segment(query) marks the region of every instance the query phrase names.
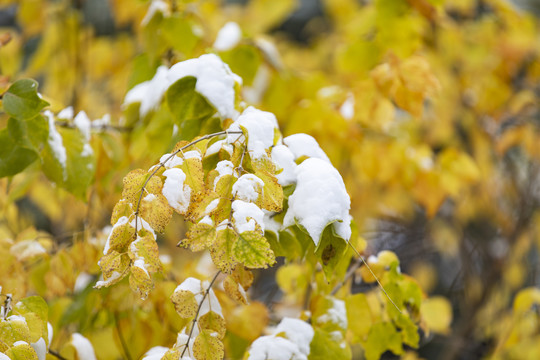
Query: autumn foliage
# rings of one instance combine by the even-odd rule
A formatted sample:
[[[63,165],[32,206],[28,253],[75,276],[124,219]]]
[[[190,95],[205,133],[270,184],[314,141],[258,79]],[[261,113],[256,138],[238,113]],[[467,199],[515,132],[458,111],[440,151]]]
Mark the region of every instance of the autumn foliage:
[[[13,19],[0,33],[0,192],[0,359],[176,359],[440,359],[537,359],[540,353],[540,292],[538,278],[540,235],[539,22],[535,16],[502,0],[327,0],[308,5],[295,0],[231,2],[222,1],[128,0],[95,1],[9,0],[0,2],[0,12]]]

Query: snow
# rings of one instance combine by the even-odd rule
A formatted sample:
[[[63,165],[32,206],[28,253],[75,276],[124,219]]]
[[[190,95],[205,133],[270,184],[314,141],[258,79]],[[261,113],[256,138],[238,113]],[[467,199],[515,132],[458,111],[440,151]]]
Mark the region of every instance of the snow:
[[[14,347],[22,345],[30,345],[25,341],[17,341],[13,343],[13,345]]]
[[[34,240],[24,240],[16,243],[10,248],[10,253],[16,257],[20,261],[39,255],[46,254],[47,252],[45,248],[38,242]]]
[[[7,318],[8,323],[9,322],[22,322],[26,324],[26,319],[22,316],[16,315],[12,315]]]
[[[67,155],[65,147],[64,147],[62,138],[60,134],[56,129],[54,115],[48,110],[43,113],[48,118],[49,126],[49,135],[47,141],[54,155],[59,162],[63,169],[63,173],[64,181],[67,177],[67,170],[66,166],[67,162]]]
[[[38,360],[45,360],[46,358],[46,353],[48,352],[47,345],[44,339],[43,338],[39,338],[36,342],[30,344],[31,346],[35,351],[38,357]]]
[[[94,287],[95,288],[99,288],[108,286],[119,278],[120,278],[122,274],[116,271],[114,271],[111,275],[111,277],[107,280],[106,281],[104,280],[97,281]]]
[[[166,154],[165,154],[160,158],[159,162],[164,165],[166,169],[174,168],[174,167],[182,165],[184,161],[180,156],[176,155],[175,155],[171,157],[170,153]]]
[[[287,227],[295,224],[295,220],[306,229],[317,247],[319,243],[321,234],[328,224],[333,223],[334,229],[337,235],[348,241],[351,235],[350,223],[351,219],[349,214],[350,204],[350,199],[340,174],[329,162],[316,158],[309,158],[296,167],[297,184],[294,192],[288,199],[289,207],[283,221],[283,225]]]
[[[152,0],[152,1],[142,21],[141,20],[141,25],[144,26],[148,24],[152,19],[157,12],[159,12],[163,14],[163,16],[168,16],[170,13],[169,5],[163,0]]]
[[[247,146],[248,151],[252,159],[259,159],[266,156],[266,149],[267,149],[274,145],[275,131],[280,129],[275,115],[269,112],[262,111],[250,106],[243,112],[229,128],[228,131],[238,131],[244,128],[247,132],[248,141]],[[238,135],[228,135],[228,142],[231,143],[237,141],[242,135]]]
[[[57,114],[57,118],[62,119],[69,120],[73,119],[74,114],[74,110],[72,106],[69,106],[62,110]]]
[[[219,203],[220,199],[214,199],[209,203],[205,209],[205,214],[209,214],[214,210],[216,209]]]
[[[130,223],[131,226],[138,229],[138,230],[143,229],[152,234],[154,239],[156,239],[156,237],[155,233],[153,229],[149,224],[149,223],[139,216],[139,217],[136,218],[136,222],[134,218]]]
[[[166,178],[163,186],[162,193],[168,201],[169,205],[181,213],[186,212],[189,206],[191,195],[191,189],[188,185],[184,183],[186,176],[182,170],[178,168],[172,168],[165,171],[163,174]]]
[[[0,360],[11,360],[8,356],[2,353],[0,353]]]
[[[237,230],[240,234],[246,231],[256,231],[256,224],[260,227],[262,232],[264,232],[264,213],[259,207],[252,203],[241,201],[243,200],[236,200],[232,202],[233,219]]]
[[[190,150],[192,151],[188,151],[184,153],[183,154],[183,158],[187,160],[188,159],[193,159],[191,158],[202,160],[202,158],[201,153],[197,150]]]
[[[84,111],[80,111],[77,115],[74,120],[74,124],[77,129],[82,133],[84,137],[87,141],[90,140],[91,132],[90,133],[91,125],[91,124],[90,120],[87,115]]]
[[[147,351],[142,359],[143,360],[160,360],[165,354],[165,353],[170,349],[162,346],[156,346]]]
[[[198,279],[191,277],[186,279],[179,285],[178,285],[174,292],[178,291],[183,290],[189,291],[195,294],[195,299],[200,305],[204,294],[211,284],[207,281],[202,282]],[[199,316],[203,316],[210,311],[213,311],[223,317],[221,307],[217,298],[213,290],[211,288],[208,295],[200,307]]]
[[[268,87],[270,80],[271,74],[269,68],[265,64],[261,64],[258,69],[252,84],[251,86],[243,86],[243,96],[246,101],[251,104],[259,104],[261,101],[264,94]]]
[[[157,197],[153,194],[150,193],[146,195],[143,199],[143,201],[151,202],[155,200],[156,198]]]
[[[282,69],[283,65],[281,57],[274,43],[262,37],[258,37],[255,39],[255,43],[264,54],[266,59],[277,69]]]
[[[48,346],[49,348],[52,341],[53,335],[53,329],[52,325],[48,322],[47,324],[48,334]]]
[[[213,155],[217,153],[222,149],[226,151],[231,155],[232,155],[234,149],[232,145],[227,143],[226,140],[218,140],[212,144],[208,147],[205,153],[205,157]]]
[[[84,290],[93,279],[93,276],[85,272],[81,272],[77,277],[75,281],[73,292],[75,293],[79,293]]]
[[[142,269],[149,278],[150,276],[145,265],[146,265],[143,258],[138,257],[133,263],[133,266]],[[131,245],[133,250],[133,247],[134,249],[133,243]]]
[[[314,331],[311,325],[310,325],[304,321],[298,319],[290,318],[285,317],[276,328],[274,334],[284,332],[287,338],[297,345],[300,351],[307,356],[310,351],[310,344],[314,336]]]
[[[225,176],[226,175],[233,175],[234,168],[234,164],[231,161],[227,160],[223,160],[219,162],[218,162],[216,166],[216,169],[219,175],[214,179],[214,190],[221,177]]]
[[[292,184],[296,182],[296,178],[295,171],[297,165],[294,160],[295,160],[295,156],[287,146],[283,145],[277,145],[272,148],[271,156],[272,160],[279,170],[283,170],[280,173],[276,175],[278,182],[281,186],[286,186]]]
[[[251,345],[249,352],[249,356],[246,360],[264,360],[268,359],[277,360],[307,360],[307,356],[301,352],[298,346],[293,342],[287,339],[280,337],[268,336],[264,336],[255,340]]]
[[[254,174],[244,174],[233,184],[232,191],[232,195],[237,199],[242,200],[248,202],[255,202],[259,196],[262,192],[264,187],[264,182]]]
[[[239,26],[236,22],[227,22],[219,31],[213,46],[216,50],[221,51],[226,51],[231,49],[235,47],[239,42],[241,40],[242,34],[241,30]]]
[[[355,112],[354,105],[355,107],[355,101],[353,93],[349,93],[346,100],[344,102],[341,106],[339,111],[343,118],[347,120],[351,120],[354,116]]]
[[[191,76],[197,78],[195,90],[206,98],[214,107],[222,118],[235,118],[237,113],[234,107],[235,99],[235,83],[241,83],[241,79],[237,75],[233,74],[228,66],[216,54],[205,54],[198,58],[192,59],[177,63],[169,69],[164,66],[159,67],[154,77],[150,80],[139,84],[132,88],[126,95],[124,101],[124,107],[132,103],[140,103],[140,116],[144,117],[152,110],[158,107],[167,89],[177,81],[186,77]]]
[[[101,117],[103,118],[93,120],[91,124],[94,127],[104,127],[110,124],[111,118],[110,114],[105,114]]]
[[[344,301],[337,299],[333,298],[329,298],[332,302],[332,307],[324,314],[320,316],[316,319],[317,323],[320,324],[330,323],[338,325],[341,329],[347,329],[348,322],[347,319],[346,306]]]
[[[73,333],[71,339],[71,343],[75,349],[79,360],[96,360],[94,349],[92,345],[88,339],[78,333]]]
[[[265,231],[269,231],[273,232],[277,235],[279,231],[283,230],[283,225],[279,222],[274,219],[275,212],[268,211],[263,209],[264,217],[264,219]]]
[[[123,216],[119,218],[112,228],[107,239],[103,252],[104,255],[107,255],[110,247],[110,240],[111,236],[116,228],[123,225],[127,224],[129,221],[129,219],[125,216]]]
[[[288,136],[282,140],[287,145],[294,156],[296,160],[297,159],[303,156],[314,158],[318,158],[330,162],[328,157],[320,147],[317,142],[312,136],[303,133],[299,133]]]

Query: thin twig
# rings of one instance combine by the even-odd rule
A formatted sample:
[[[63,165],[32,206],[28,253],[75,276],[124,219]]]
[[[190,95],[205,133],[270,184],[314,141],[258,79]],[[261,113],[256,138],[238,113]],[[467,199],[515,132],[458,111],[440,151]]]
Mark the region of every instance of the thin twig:
[[[386,291],[382,284],[372,270],[364,258],[349,241],[348,243],[349,245],[367,268],[371,274],[375,279],[378,285],[381,289],[385,295],[392,304],[398,311],[401,315],[402,314],[401,310],[399,308],[391,298]]]
[[[97,125],[91,124],[90,127],[93,130],[97,130],[102,132],[107,131],[127,132],[131,132],[133,129],[133,127],[128,127],[117,125],[105,124],[101,124]],[[57,121],[56,120],[55,125],[60,127],[72,129],[77,127],[72,123],[67,121]]]
[[[354,264],[350,267],[342,282],[335,286],[333,290],[331,291],[330,295],[334,295],[338,292],[340,288],[344,286],[347,282],[354,274],[357,269],[362,265],[362,261],[359,257]]]
[[[189,335],[184,348],[180,357],[181,358],[183,357],[185,353],[189,346],[189,341],[190,341],[193,334],[194,328],[196,324],[200,310],[214,283],[221,272],[222,271],[218,271],[213,278],[205,292],[204,291],[203,297],[200,303],[199,303],[197,311],[193,320]]]
[[[123,336],[122,332],[120,328],[118,314],[117,312],[114,312],[115,325],[119,338],[124,354],[125,352],[126,359],[131,360],[132,360],[132,358],[129,352],[127,344]]]
[[[68,360],[62,356],[57,352],[53,350],[49,349],[49,354],[50,354],[61,360]]]
[[[151,174],[148,176],[141,189],[139,197],[135,211],[135,236],[137,236],[138,228],[138,221],[140,206],[144,192],[148,183],[153,176],[171,159],[178,153],[199,142],[217,136],[228,134],[242,134],[242,131],[228,131],[224,131],[218,132],[206,135],[198,139],[193,141],[186,145],[171,153],[169,157],[167,157],[165,161],[159,163]]]

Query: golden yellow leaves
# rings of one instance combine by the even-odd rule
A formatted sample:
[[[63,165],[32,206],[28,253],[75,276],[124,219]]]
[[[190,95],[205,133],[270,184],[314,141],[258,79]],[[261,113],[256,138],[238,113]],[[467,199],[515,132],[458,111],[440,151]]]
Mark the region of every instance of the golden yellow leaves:
[[[198,304],[195,298],[195,294],[193,292],[186,290],[176,290],[171,296],[171,300],[175,307],[176,312],[183,318],[191,318],[197,315]]]
[[[233,255],[236,260],[249,268],[265,268],[269,265],[273,265],[275,262],[275,257],[273,252],[270,248],[268,241],[259,232],[253,231],[245,231],[238,235],[237,239],[234,243],[232,250]]]
[[[412,114],[414,116],[421,117],[423,112],[424,100],[428,97],[434,96],[438,92],[440,85],[438,81],[431,71],[430,66],[426,59],[420,56],[412,56],[403,60],[393,57],[387,62],[376,67],[372,70],[371,75],[381,93],[395,101],[398,106]]]
[[[219,360],[223,359],[224,355],[224,347],[222,342],[218,338],[213,335],[217,333],[208,330],[203,330],[196,338],[193,347],[193,351],[194,355],[197,360]]]

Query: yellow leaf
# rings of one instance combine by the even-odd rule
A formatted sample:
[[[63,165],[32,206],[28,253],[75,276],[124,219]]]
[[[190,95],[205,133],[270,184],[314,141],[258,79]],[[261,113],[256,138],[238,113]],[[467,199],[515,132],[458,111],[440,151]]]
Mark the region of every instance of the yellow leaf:
[[[138,236],[136,240],[130,244],[128,254],[132,261],[139,259],[143,260],[145,265],[146,270],[150,272],[156,272],[161,271],[161,263],[159,259],[159,255],[158,248],[156,241],[153,234],[145,231],[147,233],[143,236]],[[145,230],[143,230],[139,233],[141,233]]]
[[[150,226],[158,232],[162,233],[172,218],[173,208],[168,203],[167,199],[160,193],[158,195],[150,194],[144,197],[141,201],[139,212],[141,217],[148,222]]]
[[[217,232],[216,239],[213,245],[210,249],[210,253],[213,261],[216,266],[224,273],[230,273],[233,269],[236,266],[237,262],[234,257],[232,249],[238,238],[238,237],[232,229],[227,228]]]
[[[125,176],[123,180],[124,187],[122,193],[122,198],[128,202],[136,206],[141,195],[142,188],[146,181],[150,175],[147,171],[141,169],[137,169],[132,171]],[[143,198],[147,194],[160,194],[162,187],[162,181],[158,176],[154,176],[149,179],[147,184],[145,188],[146,193],[143,194]]]
[[[232,276],[237,283],[241,285],[244,289],[244,290],[248,290],[251,286],[253,282],[253,273],[244,267],[239,265],[240,266],[236,266],[232,274]]]
[[[217,338],[221,340],[224,338],[226,331],[225,322],[224,318],[220,315],[212,311],[210,311],[198,318],[198,324],[200,329],[209,331],[215,333]]]
[[[121,254],[113,250],[99,260],[99,266],[101,267],[103,274],[103,282],[96,283],[96,288],[100,288],[104,286],[109,286],[118,282],[124,278],[127,274],[127,270],[130,264],[130,260],[128,254],[126,253]]]
[[[5,353],[10,359],[15,360],[39,360],[37,355],[34,349],[28,344],[20,344],[11,348]]]
[[[176,311],[180,317],[185,318],[191,318],[195,316],[198,308],[198,304],[195,298],[195,294],[193,292],[186,290],[179,290],[174,292],[171,296],[171,301],[173,302]]]
[[[216,230],[214,226],[204,223],[197,223],[190,227],[190,228],[186,235],[186,239],[180,241],[177,245],[184,247],[189,247],[193,251],[200,251],[205,249],[213,244],[216,238]]]
[[[430,331],[441,334],[448,334],[450,330],[450,325],[452,321],[452,309],[451,305],[447,299],[443,297],[436,296],[424,300],[421,305],[421,311],[422,317]]]
[[[114,225],[112,230],[108,237],[106,246],[104,250],[104,254],[108,254],[114,251],[121,253],[126,252],[129,245],[135,238],[135,228],[130,225],[127,218],[124,217],[119,219],[117,223]]]
[[[138,293],[141,299],[146,299],[149,293],[153,287],[153,282],[147,270],[137,264],[133,264],[130,268],[131,273],[129,277],[129,283],[130,287],[133,291]]]
[[[269,319],[269,315],[267,307],[263,304],[259,302],[253,302],[248,305],[236,308],[231,317],[227,317],[227,326],[228,330],[238,336],[251,342],[261,335],[268,323]]]
[[[113,210],[111,218],[111,225],[115,225],[120,218],[125,217],[129,219],[134,215],[134,211],[133,204],[129,203],[126,199],[121,199],[121,200],[117,202],[113,209]]]
[[[211,330],[202,330],[196,338],[193,345],[193,353],[196,360],[222,360],[224,356],[224,346],[222,342],[217,338],[217,333]]]
[[[247,301],[245,292],[243,288],[241,289],[239,284],[230,276],[227,276],[224,281],[223,284],[224,289],[227,295],[234,300],[235,300],[243,304],[247,304]]]

